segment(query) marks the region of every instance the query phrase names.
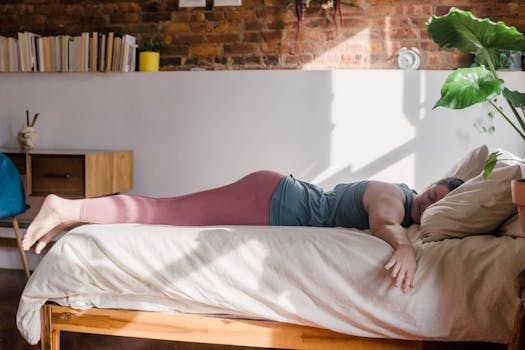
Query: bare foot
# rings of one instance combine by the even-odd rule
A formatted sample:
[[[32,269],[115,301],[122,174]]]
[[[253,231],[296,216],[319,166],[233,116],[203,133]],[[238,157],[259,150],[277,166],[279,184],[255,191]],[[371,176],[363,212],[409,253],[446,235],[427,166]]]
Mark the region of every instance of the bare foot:
[[[79,222],[80,210],[80,200],[70,200],[59,197],[55,195],[48,195],[44,201],[39,212],[28,228],[22,242],[24,250],[28,250],[39,240],[43,238],[44,244],[39,246],[38,252],[54,237],[60,233],[65,227]]]
[[[50,241],[61,233],[68,228],[68,224],[61,224],[57,226],[56,226],[39,239],[38,243],[36,243],[36,245],[35,250],[36,254],[40,254],[41,252],[47,245]]]

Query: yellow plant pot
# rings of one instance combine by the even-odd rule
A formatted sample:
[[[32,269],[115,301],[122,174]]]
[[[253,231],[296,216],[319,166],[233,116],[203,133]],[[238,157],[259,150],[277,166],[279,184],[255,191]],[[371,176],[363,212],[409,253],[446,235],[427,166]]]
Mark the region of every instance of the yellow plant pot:
[[[159,67],[160,55],[158,52],[150,52],[146,51],[144,52],[140,52],[139,55],[139,71],[148,72],[157,72],[159,71]]]

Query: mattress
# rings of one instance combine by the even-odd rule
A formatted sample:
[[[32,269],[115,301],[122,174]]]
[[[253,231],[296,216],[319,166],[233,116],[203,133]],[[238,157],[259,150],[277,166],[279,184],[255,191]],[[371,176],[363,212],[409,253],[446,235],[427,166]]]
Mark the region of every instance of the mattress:
[[[513,280],[525,266],[525,239],[484,235],[426,243],[422,243],[417,224],[409,228],[409,236],[415,247],[418,265],[414,288],[406,293],[395,287],[384,266],[394,251],[387,243],[365,231],[341,228],[258,226],[226,226],[182,227],[162,225],[113,224],[109,225],[84,225],[71,230],[51,248],[34,272],[22,294],[17,314],[17,327],[30,344],[36,344],[40,337],[40,307],[48,301],[81,309],[97,307],[240,317],[271,320],[325,328],[355,336],[417,340],[509,342],[518,301]]]

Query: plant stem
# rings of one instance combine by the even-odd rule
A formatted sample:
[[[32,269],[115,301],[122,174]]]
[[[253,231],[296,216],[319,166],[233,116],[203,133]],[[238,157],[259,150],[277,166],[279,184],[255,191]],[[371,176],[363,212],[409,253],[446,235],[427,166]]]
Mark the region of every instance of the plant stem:
[[[525,123],[522,118],[518,113],[516,109],[513,104],[512,104],[510,100],[506,99],[506,100],[510,107],[515,117],[520,125],[523,131],[524,130],[525,132]]]
[[[518,129],[515,125],[503,112],[493,101],[489,99],[487,100],[503,117],[515,130],[525,141],[525,134]]]
[[[525,131],[525,122],[518,113],[516,109],[509,99],[505,98],[522,130]],[[485,49],[483,53],[485,57],[486,61],[489,66],[489,70],[491,71],[495,78],[501,80],[497,74],[494,65],[490,56]],[[520,135],[525,140],[525,135],[517,129],[517,127],[510,121],[506,115],[489,100],[489,101],[498,111],[514,128]]]
[[[497,75],[495,68],[494,62],[493,62],[491,57],[488,53],[486,49],[483,49],[482,52],[483,55],[490,71],[491,71],[493,75],[496,79],[500,79]]]

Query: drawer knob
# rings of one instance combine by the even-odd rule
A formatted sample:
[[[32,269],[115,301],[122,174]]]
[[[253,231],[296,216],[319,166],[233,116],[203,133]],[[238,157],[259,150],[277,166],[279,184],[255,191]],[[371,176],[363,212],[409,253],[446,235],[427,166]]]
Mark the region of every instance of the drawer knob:
[[[59,179],[69,179],[73,176],[69,173],[62,174],[54,173],[48,173],[44,174],[45,179],[46,178]]]

